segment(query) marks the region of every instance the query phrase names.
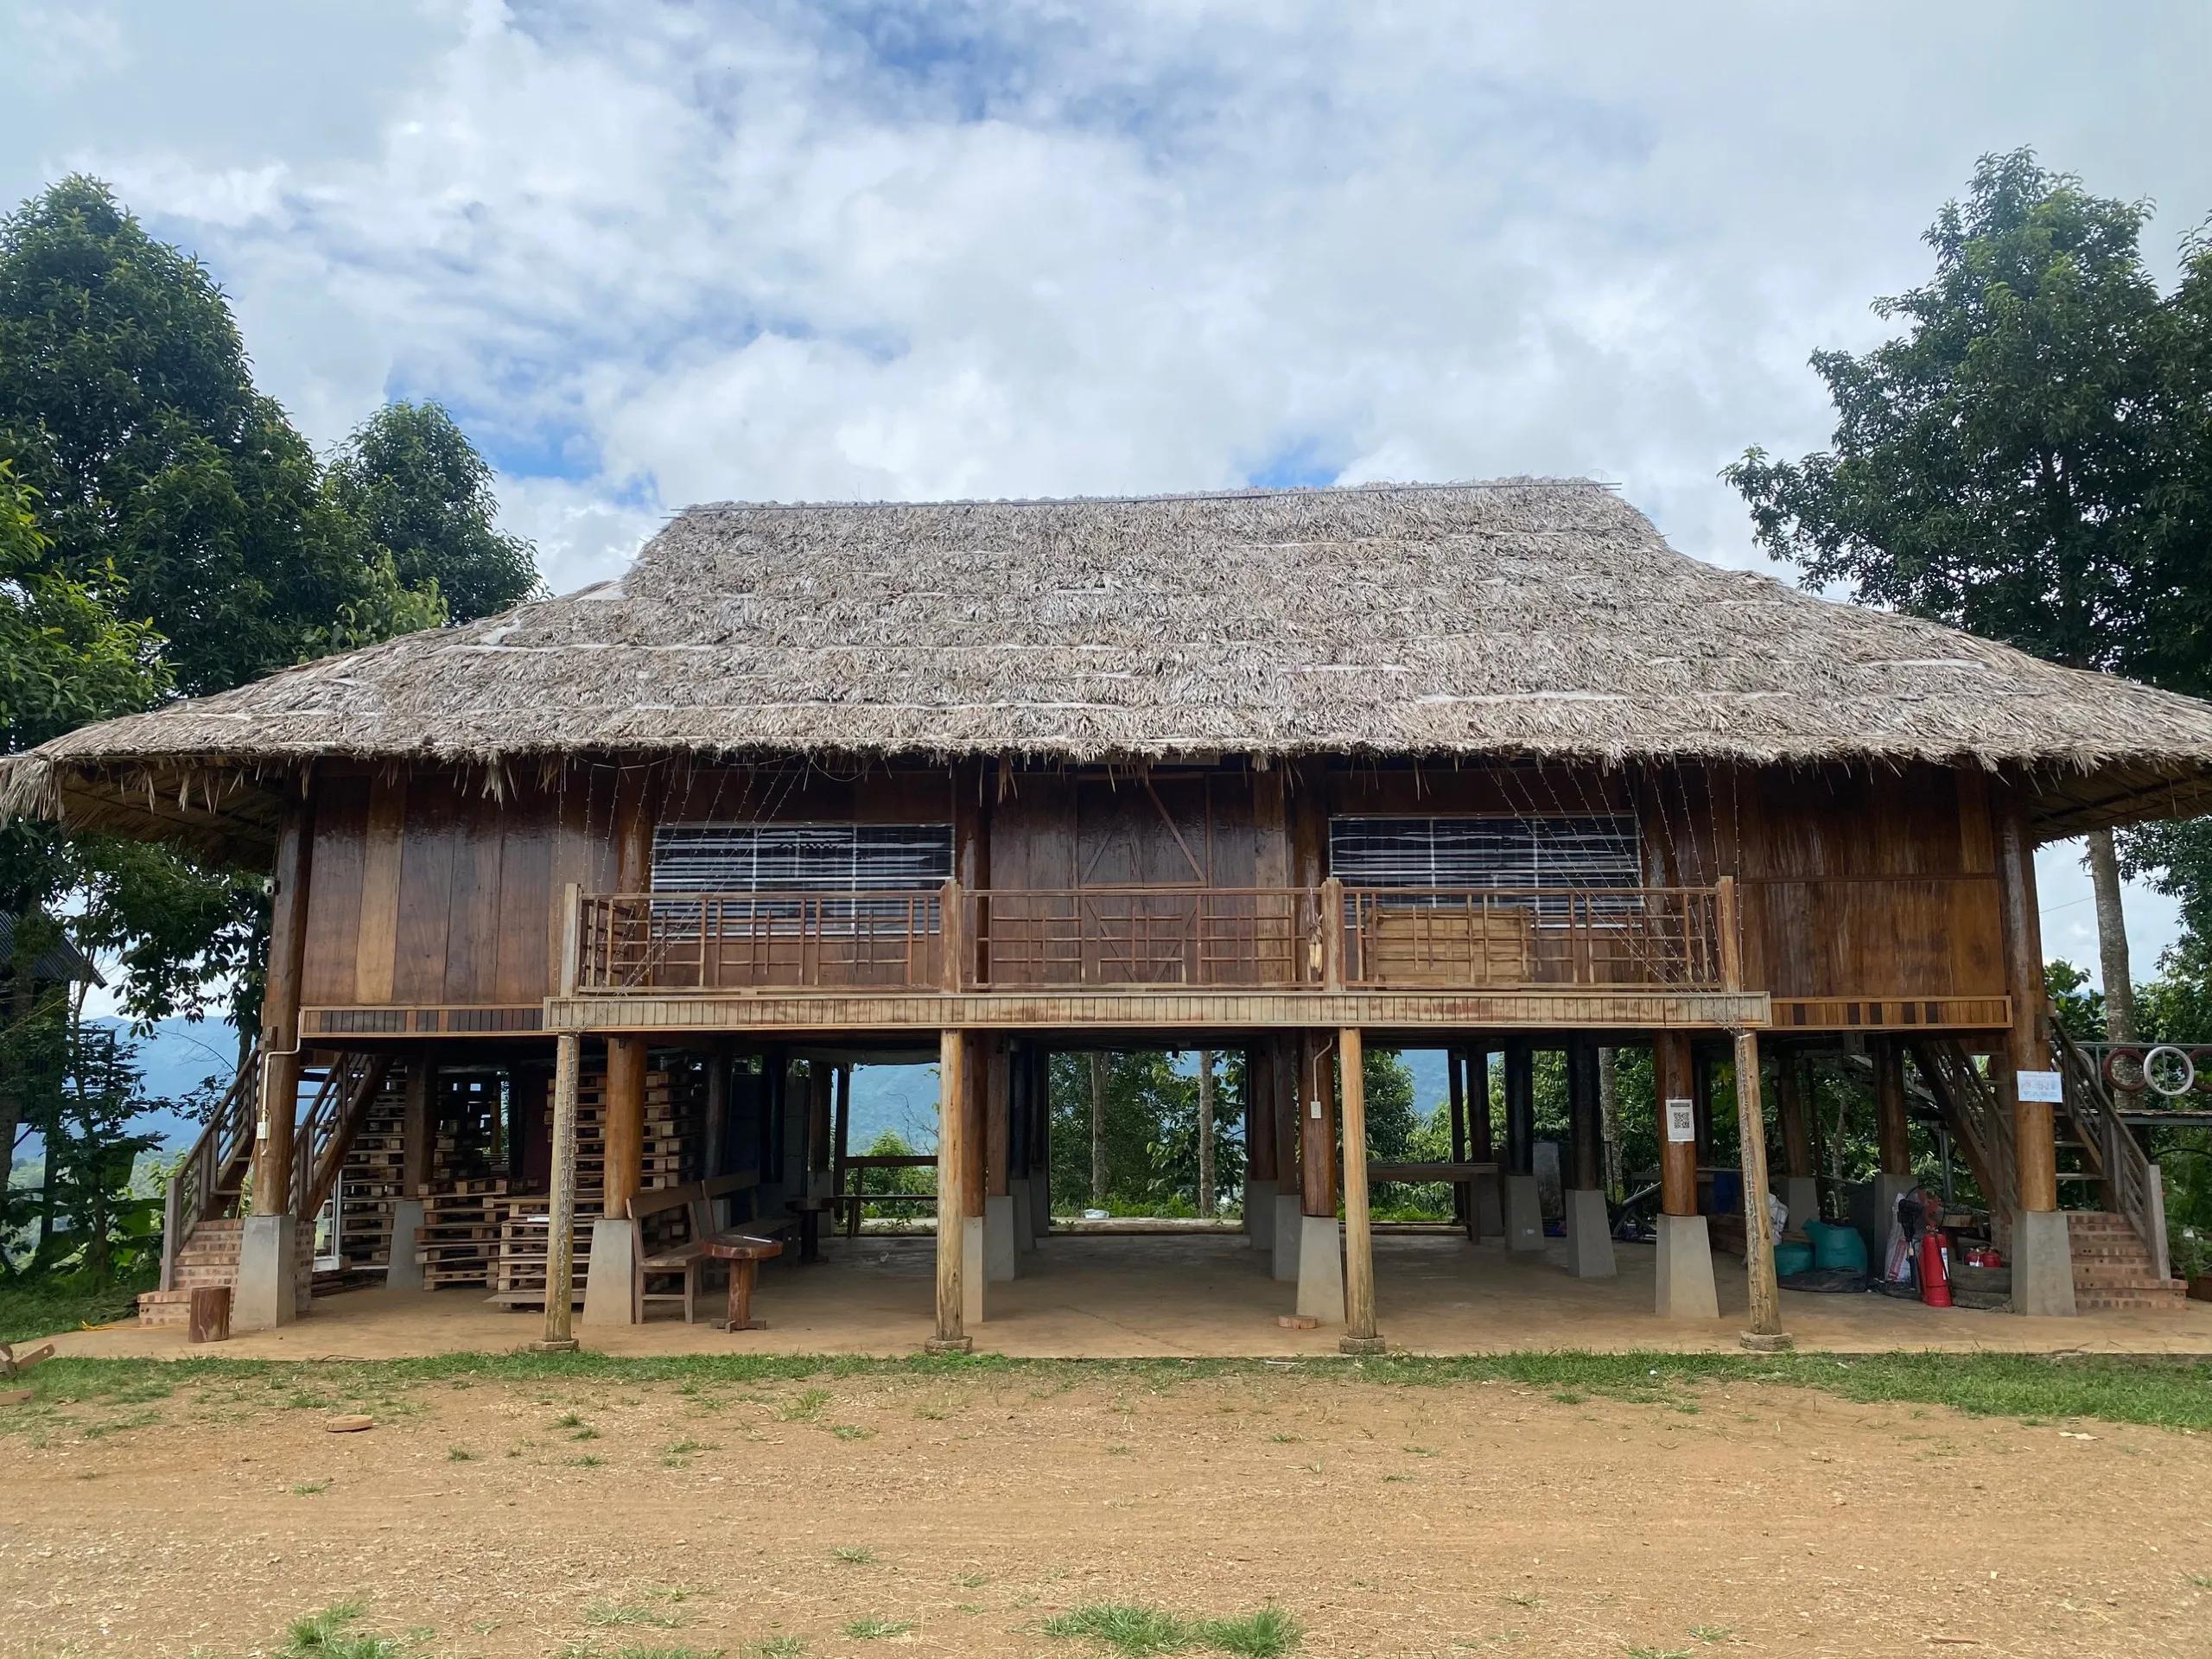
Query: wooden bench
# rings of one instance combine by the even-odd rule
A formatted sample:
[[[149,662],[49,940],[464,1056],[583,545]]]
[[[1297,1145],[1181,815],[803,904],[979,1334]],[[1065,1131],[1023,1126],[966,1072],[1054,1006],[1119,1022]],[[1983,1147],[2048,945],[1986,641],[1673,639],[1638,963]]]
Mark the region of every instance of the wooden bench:
[[[1381,1183],[1418,1185],[1451,1185],[1462,1197],[1461,1211],[1469,1240],[1478,1240],[1478,1208],[1473,1201],[1473,1182],[1498,1173],[1503,1166],[1497,1161],[1370,1161],[1367,1166],[1370,1186]]]
[[[710,1258],[707,1247],[723,1230],[723,1219],[716,1211],[730,1197],[759,1185],[757,1173],[747,1173],[639,1192],[628,1201],[629,1218],[634,1230],[632,1321],[643,1324],[646,1305],[654,1302],[680,1302],[686,1324],[695,1321],[699,1282],[703,1266]],[[643,1224],[651,1217],[681,1214],[684,1225],[684,1236],[647,1251]],[[740,1230],[751,1236],[772,1238],[790,1231],[797,1218],[786,1216],[747,1221]],[[647,1277],[678,1277],[682,1287],[677,1291],[649,1291]]]

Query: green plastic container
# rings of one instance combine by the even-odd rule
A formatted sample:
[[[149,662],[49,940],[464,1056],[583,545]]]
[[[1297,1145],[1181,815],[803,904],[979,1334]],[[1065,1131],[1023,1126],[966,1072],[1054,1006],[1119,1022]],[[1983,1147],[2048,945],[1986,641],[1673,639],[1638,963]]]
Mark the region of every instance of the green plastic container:
[[[1823,1269],[1846,1269],[1866,1273],[1869,1267],[1865,1241],[1853,1227],[1808,1220],[1803,1227],[1811,1244],[1814,1267]]]
[[[1776,1245],[1775,1262],[1777,1275],[1784,1277],[1809,1270],[1814,1266],[1815,1252],[1812,1244],[1806,1243],[1785,1242]]]

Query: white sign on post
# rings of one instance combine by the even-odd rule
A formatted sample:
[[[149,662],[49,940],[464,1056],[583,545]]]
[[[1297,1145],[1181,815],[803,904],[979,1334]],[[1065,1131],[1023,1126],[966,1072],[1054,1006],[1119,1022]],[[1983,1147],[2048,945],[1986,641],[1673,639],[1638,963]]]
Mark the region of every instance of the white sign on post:
[[[2016,1072],[2017,1097],[2023,1102],[2035,1103],[2063,1103],[2061,1074],[2056,1071],[2023,1071]]]
[[[1690,1143],[1695,1141],[1695,1123],[1694,1103],[1689,1098],[1669,1097],[1666,1102],[1666,1138],[1669,1143]]]

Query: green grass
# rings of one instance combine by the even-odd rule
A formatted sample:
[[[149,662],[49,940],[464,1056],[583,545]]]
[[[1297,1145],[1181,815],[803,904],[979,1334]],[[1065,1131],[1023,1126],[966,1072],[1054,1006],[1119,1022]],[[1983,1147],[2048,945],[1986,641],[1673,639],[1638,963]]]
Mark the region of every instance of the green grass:
[[[897,1621],[872,1618],[860,1618],[848,1621],[842,1627],[842,1633],[849,1638],[858,1640],[886,1639],[906,1634],[914,1628],[912,1621]]]
[[[287,1630],[285,1645],[276,1652],[273,1659],[402,1659],[408,1649],[400,1639],[361,1632],[353,1629],[364,1611],[359,1601],[346,1601],[293,1621]]]
[[[805,1644],[802,1637],[788,1635],[778,1635],[747,1645],[741,1651],[746,1659],[798,1659],[804,1651]]]
[[[849,1379],[987,1377],[1125,1382],[1147,1390],[1227,1377],[1351,1379],[1382,1388],[1440,1388],[1497,1381],[1537,1390],[1665,1406],[1694,1404],[1691,1391],[1718,1385],[1769,1384],[1818,1389],[1856,1402],[1938,1405],[1975,1414],[2052,1422],[2080,1418],[2212,1432],[2212,1361],[2104,1356],[2063,1359],[1985,1353],[1765,1356],[1561,1353],[1435,1357],[1386,1356],[1354,1362],[1318,1357],[1287,1367],[1241,1360],[1051,1361],[982,1355],[881,1358],[740,1354],[618,1357],[599,1354],[545,1355],[524,1352],[372,1361],[308,1362],[196,1357],[185,1360],[56,1358],[24,1375],[35,1402],[0,1414],[0,1435],[22,1427],[40,1404],[121,1403],[134,1392],[257,1382],[296,1405],[372,1404],[387,1417],[404,1389],[457,1382],[637,1386],[658,1382],[745,1383]],[[832,1395],[812,1386],[774,1408],[786,1422],[817,1419]],[[573,1414],[555,1427],[585,1427]]]
[[[17,1343],[132,1317],[138,1293],[156,1287],[157,1268],[101,1288],[80,1274],[48,1274],[0,1281],[0,1342]]]
[[[877,1559],[874,1552],[867,1547],[855,1546],[837,1546],[830,1551],[832,1559],[841,1564],[856,1566],[874,1564]]]
[[[657,1592],[652,1599],[663,1604],[596,1602],[586,1608],[582,1621],[587,1626],[600,1629],[636,1627],[674,1630],[685,1622],[683,1615],[664,1609],[686,1599],[683,1592]]]
[[[1143,1604],[1108,1602],[1081,1606],[1045,1620],[1041,1629],[1049,1636],[1085,1641],[1113,1650],[1123,1659],[1140,1659],[1202,1648],[1255,1659],[1276,1659],[1294,1650],[1303,1639],[1303,1626],[1294,1616],[1272,1606],[1229,1619],[1189,1619],[1161,1608]]]

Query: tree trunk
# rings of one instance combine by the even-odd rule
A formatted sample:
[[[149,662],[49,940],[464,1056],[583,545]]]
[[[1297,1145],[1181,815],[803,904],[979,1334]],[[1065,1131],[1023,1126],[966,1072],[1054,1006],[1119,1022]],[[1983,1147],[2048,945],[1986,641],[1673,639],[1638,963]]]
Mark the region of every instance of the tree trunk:
[[[2116,1043],[2133,1043],[2137,1038],[2134,999],[2120,878],[2113,830],[2103,828],[2088,833],[2087,861],[2092,876],[2108,1040]]]
[[[1095,1051],[1089,1056],[1090,1107],[1090,1194],[1093,1205],[1104,1208],[1108,1177],[1105,1130],[1105,1108],[1109,1056]]]
[[[1607,1193],[1619,1193],[1623,1187],[1621,1130],[1618,1103],[1616,1050],[1611,1047],[1600,1047],[1598,1056],[1598,1090],[1603,1151],[1603,1178]]]
[[[1200,1050],[1198,1109],[1198,1212],[1203,1217],[1211,1218],[1217,1211],[1214,1122],[1216,1100],[1215,1096],[1214,1051]]]

